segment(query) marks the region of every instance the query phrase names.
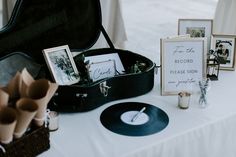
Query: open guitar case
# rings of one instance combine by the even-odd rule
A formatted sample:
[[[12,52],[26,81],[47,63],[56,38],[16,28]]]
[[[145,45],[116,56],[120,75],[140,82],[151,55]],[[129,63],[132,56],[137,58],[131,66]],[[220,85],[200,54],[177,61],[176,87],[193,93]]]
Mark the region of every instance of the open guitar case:
[[[99,0],[38,0],[17,0],[10,19],[8,23],[0,32],[0,57],[2,57],[0,62],[2,77],[4,72],[10,75],[14,75],[16,71],[21,70],[26,67],[31,74],[37,79],[43,77],[51,79],[51,77],[42,52],[43,49],[64,45],[69,45],[71,51],[83,52],[74,57],[75,62],[78,67],[78,60],[83,56],[91,56],[114,53],[118,53],[119,56],[125,69],[125,73],[91,83],[81,84],[81,82],[71,85],[60,85],[56,93],[49,104],[50,109],[62,112],[77,112],[88,111],[98,107],[110,101],[138,96],[147,93],[153,88],[154,82],[154,73],[155,65],[152,61],[145,57],[126,50],[115,49],[105,30],[102,25],[101,9]],[[110,48],[97,49],[93,50],[89,50],[96,42],[101,32],[105,38]],[[137,62],[142,63],[143,67],[141,72],[135,73],[130,71],[131,67]]]

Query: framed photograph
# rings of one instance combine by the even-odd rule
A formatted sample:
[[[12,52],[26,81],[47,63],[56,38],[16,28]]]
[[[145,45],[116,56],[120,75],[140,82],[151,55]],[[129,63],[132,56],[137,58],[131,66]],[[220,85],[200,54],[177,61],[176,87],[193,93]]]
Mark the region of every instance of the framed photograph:
[[[207,50],[210,50],[211,39],[212,31],[213,20],[211,19],[179,19],[178,22],[178,35],[190,34],[190,37],[196,38],[197,37],[206,37],[207,39]]]
[[[186,91],[193,92],[198,82],[206,78],[206,55],[207,49],[206,42],[207,38],[175,38],[171,39],[161,39],[161,67],[162,65],[161,72],[161,95],[176,95],[180,92]]]
[[[235,42],[236,36],[234,35],[212,35],[212,39],[211,50],[212,48],[215,52],[215,56],[217,56],[218,60],[220,63],[220,69],[225,70],[235,70]]]
[[[62,46],[56,47],[43,50],[43,54],[46,61],[48,67],[50,71],[55,82],[59,84],[60,85],[70,85],[78,82],[80,78],[79,79],[78,71],[74,62],[72,55],[68,46],[69,45],[64,45]]]

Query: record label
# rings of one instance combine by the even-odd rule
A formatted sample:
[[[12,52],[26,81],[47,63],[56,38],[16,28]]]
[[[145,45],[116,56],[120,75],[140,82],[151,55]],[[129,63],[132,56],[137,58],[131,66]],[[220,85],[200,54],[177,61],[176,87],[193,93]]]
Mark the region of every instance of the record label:
[[[126,103],[121,103],[113,105],[105,109],[102,113],[100,117],[100,120],[104,127],[113,132],[118,134],[130,136],[141,136],[150,135],[159,132],[165,128],[168,125],[169,121],[168,115],[162,110],[159,108],[155,106],[144,103],[136,102],[124,102]]]
[[[133,117],[138,114],[139,114],[139,111],[126,111],[128,112],[124,112],[121,116],[120,119],[121,117],[122,122],[126,123],[127,124],[134,125],[138,125],[145,124],[147,121],[148,123],[149,117],[146,113],[141,113],[139,117],[134,121],[132,121]]]

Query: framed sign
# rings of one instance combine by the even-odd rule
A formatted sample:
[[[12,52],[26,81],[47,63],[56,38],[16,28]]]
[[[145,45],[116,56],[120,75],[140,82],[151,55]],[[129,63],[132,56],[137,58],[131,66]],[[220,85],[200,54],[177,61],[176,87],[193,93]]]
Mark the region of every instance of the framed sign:
[[[105,54],[92,56],[86,56],[85,58],[85,62],[89,61],[90,63],[94,63],[103,62],[109,60],[114,60],[116,69],[118,74],[123,74],[125,70],[120,58],[118,53],[113,53],[109,54]]]
[[[161,39],[161,67],[162,65],[161,72],[161,95],[175,95],[183,91],[192,91],[194,86],[198,81],[202,81],[206,76],[206,38],[177,38],[173,39]]]
[[[215,52],[215,56],[217,56],[218,60],[220,63],[220,69],[225,70],[234,70],[235,68],[235,52],[236,54],[235,44],[236,40],[235,42],[236,36],[234,35],[212,35],[212,39],[211,50],[212,48]]]
[[[89,74],[90,78],[94,81],[96,81],[106,78],[114,77],[116,74],[116,68],[115,61],[113,60],[106,60],[108,61],[98,62],[92,63],[87,66],[87,67]]]
[[[190,34],[190,37],[196,38],[197,37],[206,37],[207,39],[207,50],[211,49],[210,48],[211,38],[212,33],[213,21],[212,19],[179,19],[178,22],[178,35]]]
[[[68,46],[69,45],[62,45],[64,46],[60,46],[46,49],[43,50],[43,54],[46,61],[48,67],[55,82],[59,84],[60,85],[70,85],[79,82],[80,78],[79,79],[78,71],[74,62],[72,55]]]

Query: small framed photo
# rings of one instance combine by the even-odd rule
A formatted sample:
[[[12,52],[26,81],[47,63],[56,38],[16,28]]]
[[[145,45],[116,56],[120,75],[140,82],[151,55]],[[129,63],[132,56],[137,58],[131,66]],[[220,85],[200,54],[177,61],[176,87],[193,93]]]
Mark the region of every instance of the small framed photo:
[[[200,37],[207,37],[207,50],[211,49],[210,48],[211,39],[212,31],[213,20],[211,19],[179,19],[178,22],[178,35],[190,34],[190,37],[195,37],[193,38]]]
[[[78,82],[80,78],[79,79],[78,71],[69,48],[68,45],[62,45],[64,46],[55,47],[43,50],[43,54],[46,61],[48,67],[50,71],[55,82],[59,84],[60,85],[70,85]]]
[[[212,35],[212,39],[211,50],[212,48],[215,52],[215,56],[217,56],[218,60],[220,63],[220,69],[225,70],[235,70],[235,55],[236,51],[235,46],[235,42],[236,36],[234,35]]]

